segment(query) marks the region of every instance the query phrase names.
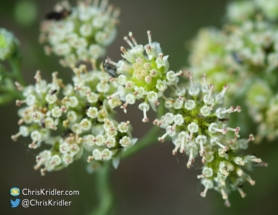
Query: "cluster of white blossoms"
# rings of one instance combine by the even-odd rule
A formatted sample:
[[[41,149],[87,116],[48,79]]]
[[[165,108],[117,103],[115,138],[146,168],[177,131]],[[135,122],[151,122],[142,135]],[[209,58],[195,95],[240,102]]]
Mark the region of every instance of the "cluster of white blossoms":
[[[117,76],[115,79],[119,85],[118,90],[108,98],[111,99],[115,96],[120,96],[121,100],[126,101],[121,107],[126,113],[126,108],[129,104],[132,105],[138,100],[142,102],[139,105],[139,109],[143,111],[144,114],[142,122],[148,122],[149,120],[146,113],[151,107],[156,111],[156,105],[159,105],[159,98],[162,97],[166,89],[170,86],[176,86],[179,80],[179,76],[183,75],[182,71],[176,73],[170,70],[169,69],[168,55],[164,56],[160,47],[160,44],[152,41],[151,32],[147,31],[148,38],[148,42],[145,46],[138,44],[131,32],[129,34],[129,38],[124,36],[124,39],[130,47],[130,49],[121,48],[123,60],[116,63],[108,59],[108,63],[112,64],[117,70]]]
[[[86,62],[90,62],[104,56],[106,51],[106,47],[114,40],[117,31],[116,26],[118,23],[119,10],[108,4],[108,0],[102,0],[99,4],[99,0],[95,0],[93,4],[90,0],[78,1],[78,5],[75,7],[71,7],[67,1],[57,4],[53,12],[48,15],[47,19],[42,22],[41,27],[40,42],[45,44],[45,52],[49,54],[53,53],[61,57],[60,63],[64,66],[68,66],[72,67],[81,61]]]
[[[232,103],[236,99],[240,100],[241,105],[245,106],[254,122],[258,124],[258,130],[256,135],[256,142],[261,141],[265,136],[270,140],[278,136],[278,134],[275,130],[278,126],[278,121],[267,120],[267,114],[272,119],[271,115],[272,111],[269,111],[275,102],[275,95],[277,95],[277,85],[278,81],[277,77],[278,65],[278,46],[277,27],[274,22],[278,20],[278,13],[271,18],[267,8],[276,10],[274,6],[278,3],[277,1],[266,1],[255,0],[251,1],[243,1],[231,3],[228,8],[227,14],[228,22],[221,30],[208,28],[201,31],[193,44],[193,50],[190,59],[190,69],[198,76],[205,73],[208,77],[208,81],[214,83],[216,89],[220,90],[228,81],[232,87],[227,96],[228,103]],[[249,123],[247,120],[241,123]]]
[[[64,85],[61,79],[57,78],[57,72],[52,74],[52,83],[48,83],[42,79],[39,70],[35,76],[36,84],[24,88],[21,85],[17,84],[18,89],[21,90],[25,99],[16,101],[17,106],[26,105],[18,111],[20,118],[18,124],[20,125],[18,133],[12,136],[12,139],[16,141],[19,136],[30,137],[33,141],[29,144],[29,148],[36,149],[44,143],[52,145],[52,149],[42,151],[37,157],[37,162],[35,169],[41,168],[42,176],[47,171],[58,170],[69,165],[71,163],[82,156],[87,156],[88,162],[100,162],[115,159],[114,166],[119,162],[119,153],[131,146],[137,141],[131,137],[131,127],[129,122],[118,123],[111,119],[112,109],[122,103],[117,96],[107,102],[106,97],[116,89],[116,83],[111,83],[109,75],[102,71],[88,71],[84,65],[82,65],[74,70],[73,84]]]
[[[237,151],[248,148],[248,142],[254,139],[253,135],[250,135],[248,140],[239,139],[239,127],[233,128],[228,126],[228,121],[232,114],[236,112],[240,112],[242,108],[232,106],[228,108],[223,107],[223,103],[228,86],[226,85],[220,93],[214,93],[214,85],[208,85],[205,76],[203,76],[203,85],[198,85],[193,82],[192,75],[193,74],[189,73],[190,84],[187,89],[179,87],[173,94],[171,98],[167,98],[165,105],[169,112],[162,116],[161,119],[155,119],[154,124],[166,130],[165,134],[158,138],[159,141],[163,142],[167,136],[171,137],[175,147],[172,153],[175,155],[178,151],[181,153],[186,153],[189,157],[187,164],[188,169],[192,166],[195,159],[199,154],[204,165],[203,170],[202,183],[206,188],[202,195],[205,196],[207,189],[214,188],[218,190],[223,194],[223,198],[227,200],[228,186],[237,186],[237,183],[247,180],[251,181],[250,177],[241,170],[239,166],[251,167],[250,161],[261,163],[261,160],[251,156],[242,157],[238,155]],[[238,175],[232,174],[233,171]],[[235,182],[234,178],[238,179]]]
[[[201,179],[201,184],[205,187],[204,191],[199,194],[203,197],[206,197],[207,192],[209,189],[213,189],[221,193],[222,197],[225,201],[225,204],[228,208],[230,205],[228,196],[231,191],[238,191],[243,199],[246,195],[242,189],[244,182],[248,182],[251,186],[255,185],[255,181],[245,172],[248,171],[252,171],[254,166],[267,166],[267,163],[261,161],[261,159],[256,157],[257,156],[249,155],[243,156],[236,152],[240,149],[246,149],[249,141],[253,140],[253,136],[251,136],[246,140],[242,139],[238,141],[231,142],[232,148],[225,153],[223,153],[209,145],[206,147],[205,151],[210,154],[211,159],[205,163],[202,169],[202,174],[197,176],[197,178]]]
[[[12,33],[3,28],[0,28],[0,61],[3,61],[8,58],[13,54],[15,53],[18,46],[18,41]]]

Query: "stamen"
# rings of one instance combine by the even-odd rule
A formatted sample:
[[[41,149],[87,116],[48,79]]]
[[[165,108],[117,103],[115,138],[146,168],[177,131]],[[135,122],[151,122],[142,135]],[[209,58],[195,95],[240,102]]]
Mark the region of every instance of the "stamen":
[[[123,104],[120,108],[122,108],[125,114],[127,112],[126,108],[128,104],[127,102]]]
[[[13,141],[17,141],[18,137],[22,135],[21,134],[19,131],[17,134],[11,136],[11,138]]]
[[[242,198],[244,198],[246,195],[242,189],[238,187],[237,188],[237,189],[239,192]]]
[[[128,37],[125,36],[124,39],[131,48],[135,47],[134,46],[128,38]]]
[[[126,49],[122,46],[121,45],[120,50],[125,54],[127,52]]]
[[[129,32],[129,36],[136,47],[138,45],[132,33],[133,32]]]
[[[158,141],[163,142],[164,142],[164,139],[167,138],[165,137],[169,135],[171,131],[169,129],[163,136],[158,138]]]
[[[150,121],[149,120],[146,113],[147,111],[145,107],[143,110],[143,120],[141,121],[146,122]]]
[[[214,142],[221,147],[224,151],[225,152],[230,148],[227,146],[225,146],[216,140]]]
[[[147,32],[149,45],[151,45],[152,41],[152,37],[150,36],[152,36],[151,31],[148,30]]]
[[[21,106],[21,104],[26,103],[26,100],[16,100],[16,106]]]
[[[208,187],[205,187],[205,190],[199,194],[203,197],[206,197],[206,194],[208,190]]]
[[[227,199],[228,197],[223,188],[221,190],[222,197],[223,199]]]
[[[226,199],[224,204],[225,204],[226,207],[230,207],[231,205],[228,199]]]
[[[14,83],[17,89],[17,90],[21,91],[25,88],[18,82],[16,82]]]
[[[187,169],[188,167],[189,169],[194,161],[193,154],[193,150],[194,149],[190,148],[190,152],[189,159],[187,165]]]

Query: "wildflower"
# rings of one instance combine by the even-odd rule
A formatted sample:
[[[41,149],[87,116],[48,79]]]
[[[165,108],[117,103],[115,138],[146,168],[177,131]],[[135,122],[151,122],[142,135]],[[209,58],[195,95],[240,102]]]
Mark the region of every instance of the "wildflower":
[[[38,148],[45,143],[52,145],[52,148],[41,152],[36,158],[37,162],[34,169],[41,169],[42,176],[48,171],[58,170],[67,166],[84,155],[89,162],[100,162],[118,159],[120,152],[125,150],[132,146],[138,140],[131,137],[131,127],[129,121],[119,123],[112,119],[112,109],[115,105],[111,106],[105,98],[117,89],[117,83],[109,81],[110,77],[107,73],[95,70],[89,72],[82,64],[79,68],[74,68],[73,84],[64,85],[62,79],[59,79],[57,72],[52,74],[52,82],[48,83],[43,80],[39,70],[35,76],[36,84],[23,88],[22,93],[25,99],[15,101],[18,106],[26,106],[19,109],[19,132],[11,137],[15,141],[21,136],[26,137],[30,135],[32,141],[29,145],[30,148]],[[113,99],[118,99],[118,106],[120,101],[117,96]]]
[[[64,66],[69,66],[74,67],[79,61],[88,62],[94,59],[96,60],[105,55],[105,49],[114,39],[116,35],[116,26],[118,22],[119,10],[112,7],[114,6],[108,5],[108,0],[103,0],[99,5],[99,1],[95,1],[92,5],[90,1],[79,1],[77,7],[71,7],[68,2],[58,3],[55,8],[55,11],[60,12],[64,10],[69,11],[69,14],[64,18],[57,20],[44,20],[41,25],[40,42],[46,44],[45,48],[46,54],[52,53],[61,57],[60,63]]]
[[[178,108],[174,106],[166,108],[170,111],[153,123],[166,130],[165,134],[158,138],[159,141],[164,141],[167,136],[170,136],[175,146],[172,152],[174,156],[178,152],[188,154],[188,158],[187,167],[190,168],[193,164],[195,159],[199,154],[202,159],[203,167],[202,174],[198,176],[206,189],[200,195],[205,197],[208,190],[213,188],[221,193],[228,205],[228,191],[237,189],[241,182],[247,181],[253,185],[254,181],[242,169],[251,170],[252,162],[261,163],[261,160],[255,157],[245,156],[240,156],[238,152],[241,149],[246,149],[249,142],[254,140],[253,134],[247,139],[239,139],[240,127],[229,127],[227,121],[236,112],[240,112],[242,108],[233,106],[227,108],[223,106],[223,103],[228,86],[226,84],[220,93],[215,93],[213,84],[208,85],[204,74],[203,77],[203,85],[193,83],[192,73],[189,73],[190,84],[187,88],[183,95],[173,93],[171,99],[179,100],[182,95],[182,107]],[[243,192],[240,188],[240,192],[243,196]]]
[[[202,174],[197,176],[197,177],[201,179],[201,182],[205,188],[203,192],[199,193],[202,197],[206,197],[207,191],[210,189],[214,189],[220,193],[225,201],[225,205],[229,207],[230,203],[228,197],[229,193],[232,191],[238,191],[243,199],[246,195],[242,189],[243,183],[248,182],[251,186],[255,185],[255,181],[245,172],[251,170],[257,164],[263,164],[262,161],[254,156],[239,156],[235,157],[234,153],[237,151],[228,151],[223,157],[223,153],[214,148],[210,149],[213,154],[214,159],[210,162],[206,162],[202,170]]]
[[[119,76],[115,78],[119,85],[118,91],[109,97],[111,99],[115,95],[119,95],[121,99],[126,102],[121,107],[125,112],[128,105],[134,104],[136,100],[142,101],[138,108],[144,112],[143,122],[148,122],[147,112],[151,106],[155,110],[155,106],[159,104],[159,98],[162,97],[168,86],[174,86],[178,83],[179,77],[184,74],[181,71],[177,73],[169,70],[168,56],[163,54],[161,49],[159,43],[152,41],[152,36],[150,31],[147,32],[148,38],[148,44],[144,45],[138,44],[132,32],[129,33],[129,38],[124,36],[124,39],[130,47],[130,49],[121,48],[123,60],[120,60],[117,64],[108,58],[108,63],[113,64],[117,69]]]

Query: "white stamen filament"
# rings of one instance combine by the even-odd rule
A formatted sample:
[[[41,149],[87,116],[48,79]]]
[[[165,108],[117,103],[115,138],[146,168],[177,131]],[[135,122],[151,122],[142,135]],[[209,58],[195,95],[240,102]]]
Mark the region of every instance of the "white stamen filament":
[[[220,96],[223,98],[229,86],[227,83],[225,86],[224,84],[222,91],[220,92]]]
[[[109,96],[108,95],[108,99],[111,99],[116,96],[120,94],[120,92],[118,90],[117,92]]]
[[[240,127],[232,128],[228,127],[227,129],[234,132],[236,134],[238,134],[240,130]]]
[[[242,189],[241,188],[237,188],[242,198],[244,198],[246,195]]]
[[[203,197],[206,197],[206,194],[208,190],[208,187],[205,187],[205,190],[199,194]]]
[[[204,143],[200,142],[200,156],[204,156],[205,154],[204,147],[203,149],[203,144]]]
[[[124,39],[131,48],[135,47],[134,46],[128,38],[128,37],[125,36]]]
[[[193,150],[194,149],[190,148],[190,152],[189,159],[187,165],[187,169],[188,167],[189,169],[194,161],[193,154]]]
[[[149,45],[151,45],[152,42],[151,31],[148,30],[147,32]]]
[[[227,195],[224,190],[225,189],[221,189],[222,198],[225,199],[227,199],[228,196]]]
[[[21,104],[26,103],[26,100],[16,100],[16,106],[21,106]]]
[[[129,36],[136,47],[138,45],[132,33],[133,32],[129,32]]]
[[[169,135],[171,132],[169,129],[163,136],[158,138],[159,141],[162,142],[164,141],[165,137]]]
[[[185,142],[184,139],[186,138],[182,138],[182,141],[180,149],[180,153],[184,153],[185,149],[184,151],[185,146]]]
[[[128,104],[127,102],[123,104],[120,108],[122,108],[125,114],[127,112],[126,108]]]
[[[227,146],[225,146],[216,140],[215,139],[215,143],[221,147],[221,149],[222,147],[224,151],[226,151],[230,148]]]
[[[145,107],[143,110],[143,120],[141,121],[146,122],[150,121],[149,120],[147,116],[147,112],[146,114],[147,110]]]

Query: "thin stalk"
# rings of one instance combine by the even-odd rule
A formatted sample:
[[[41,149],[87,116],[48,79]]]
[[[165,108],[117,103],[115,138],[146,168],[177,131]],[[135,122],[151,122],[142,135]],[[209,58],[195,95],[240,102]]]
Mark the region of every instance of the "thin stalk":
[[[108,215],[112,213],[113,203],[113,197],[112,193],[110,189],[109,182],[110,177],[109,176],[109,171],[111,166],[110,164],[106,164],[106,165],[96,172],[96,190],[98,195],[99,201],[98,208],[91,213],[93,215]],[[155,143],[157,143],[157,134],[160,128],[157,126],[153,126],[151,130],[141,138],[140,139],[135,145],[128,150],[123,153],[121,157],[122,157],[122,159],[126,158],[134,154],[145,147],[151,145]],[[162,116],[164,112],[164,106],[160,105],[158,109],[158,117]]]
[[[99,203],[97,208],[93,211],[92,215],[108,215],[111,213],[113,202],[113,197],[109,184],[109,178],[110,180],[109,174],[111,165],[110,164],[106,164],[99,170],[95,173],[96,175],[96,185],[95,189],[96,189],[99,200]]]

